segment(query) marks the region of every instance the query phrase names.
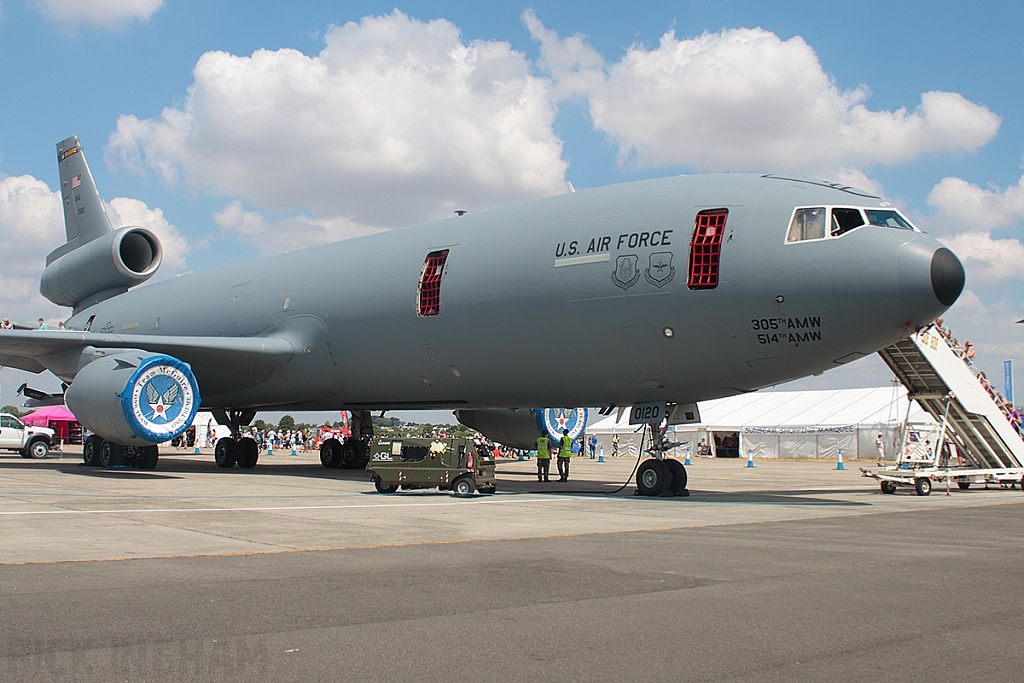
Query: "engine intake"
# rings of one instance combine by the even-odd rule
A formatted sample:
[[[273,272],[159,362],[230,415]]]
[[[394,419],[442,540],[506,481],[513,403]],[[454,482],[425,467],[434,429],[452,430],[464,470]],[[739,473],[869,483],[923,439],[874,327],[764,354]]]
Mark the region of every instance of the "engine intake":
[[[48,262],[40,281],[40,293],[57,305],[75,307],[121,293],[133,286],[143,283],[155,274],[162,261],[162,247],[155,234],[143,227],[127,227],[110,232]]]
[[[186,363],[167,355],[131,350],[100,358],[88,364],[79,372],[65,393],[66,404],[82,425],[105,439],[117,444],[129,446],[142,446],[170,440],[182,433],[191,425],[200,404],[200,397],[195,377]]]

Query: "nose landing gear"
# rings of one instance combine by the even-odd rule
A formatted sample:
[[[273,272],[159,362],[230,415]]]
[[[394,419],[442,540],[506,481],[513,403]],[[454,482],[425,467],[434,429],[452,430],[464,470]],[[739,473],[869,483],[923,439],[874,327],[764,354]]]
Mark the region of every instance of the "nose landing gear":
[[[684,465],[678,461],[664,456],[673,445],[665,437],[665,427],[651,425],[652,439],[653,445],[647,450],[653,457],[640,464],[636,474],[636,495],[649,496],[689,496],[687,485],[688,476]]]

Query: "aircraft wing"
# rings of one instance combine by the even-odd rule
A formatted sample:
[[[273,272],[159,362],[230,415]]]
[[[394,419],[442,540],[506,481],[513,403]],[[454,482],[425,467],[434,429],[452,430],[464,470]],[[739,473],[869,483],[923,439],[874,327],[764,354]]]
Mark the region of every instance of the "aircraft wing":
[[[0,366],[12,367],[32,372],[40,372],[47,369],[41,359],[85,347],[109,349],[139,349],[155,353],[165,353],[195,366],[217,367],[227,365],[239,368],[247,366],[264,370],[273,370],[285,366],[295,352],[295,346],[288,339],[281,337],[217,337],[107,334],[72,331],[44,331],[0,330]]]

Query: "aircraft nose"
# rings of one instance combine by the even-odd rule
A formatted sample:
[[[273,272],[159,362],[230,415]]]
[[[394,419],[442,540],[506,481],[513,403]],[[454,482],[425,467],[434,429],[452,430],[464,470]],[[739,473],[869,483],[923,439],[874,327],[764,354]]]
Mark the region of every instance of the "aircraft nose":
[[[914,320],[919,323],[931,322],[954,303],[962,291],[965,281],[964,269],[957,257],[949,250],[930,238],[922,237],[904,245],[901,249],[898,261],[899,288],[903,300]]]
[[[932,257],[930,269],[932,288],[936,297],[944,306],[950,306],[956,301],[963,289],[965,282],[965,274],[962,264],[954,254],[948,249],[944,247],[935,251]]]

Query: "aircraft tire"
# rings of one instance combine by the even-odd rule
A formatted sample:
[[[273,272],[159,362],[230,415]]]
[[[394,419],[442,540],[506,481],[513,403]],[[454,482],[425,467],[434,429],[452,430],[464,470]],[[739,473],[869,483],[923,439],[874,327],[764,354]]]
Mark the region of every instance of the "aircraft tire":
[[[897,486],[894,482],[888,481],[880,481],[880,488],[883,494],[893,494],[897,491]]]
[[[320,450],[320,460],[322,465],[326,468],[338,468],[342,460],[342,444],[337,438],[328,438],[322,444]]]
[[[248,459],[252,459],[253,465],[254,466],[258,460],[259,454],[259,446],[255,439],[248,437],[243,437],[238,442],[239,459],[243,454]],[[242,467],[240,458],[238,463]]]
[[[124,461],[125,447],[106,440],[104,440],[100,450],[100,467],[107,468],[113,466],[123,465]]]
[[[462,497],[471,496],[475,491],[475,487],[474,483],[470,477],[464,476],[455,480],[452,484],[452,489],[456,497]]]
[[[374,478],[374,483],[376,490],[380,493],[392,493],[398,490],[398,485],[390,484],[385,484],[380,477],[375,475]]]
[[[925,496],[930,495],[932,487],[931,480],[926,477],[920,477],[915,480],[915,490],[918,496]]]
[[[238,443],[233,438],[227,437],[223,437],[216,442],[215,447],[215,462],[219,468],[231,469],[236,463],[239,453]]]
[[[96,467],[100,465],[99,458],[103,440],[98,435],[92,435],[88,437],[83,445],[83,464],[88,467]]]
[[[157,445],[152,445],[143,448],[137,463],[137,468],[144,470],[152,470],[157,467],[159,456],[159,449]]]
[[[680,493],[687,488],[688,476],[684,465],[677,460],[673,459],[668,459],[663,462],[667,467],[672,476],[672,488],[676,493]]]
[[[340,467],[343,469],[364,469],[368,461],[367,447],[360,440],[353,438],[349,438],[342,446]]]
[[[661,494],[669,483],[669,471],[663,462],[652,458],[645,461],[638,468],[636,476],[636,485],[640,495],[651,496],[657,496]]]
[[[250,439],[241,439],[235,444],[237,465],[241,468],[250,469],[256,466],[259,454],[258,450],[258,446],[254,440]]]

